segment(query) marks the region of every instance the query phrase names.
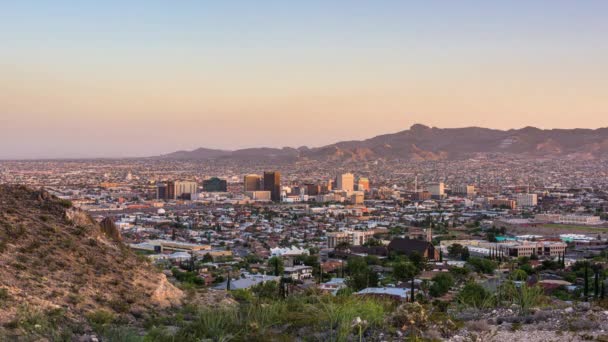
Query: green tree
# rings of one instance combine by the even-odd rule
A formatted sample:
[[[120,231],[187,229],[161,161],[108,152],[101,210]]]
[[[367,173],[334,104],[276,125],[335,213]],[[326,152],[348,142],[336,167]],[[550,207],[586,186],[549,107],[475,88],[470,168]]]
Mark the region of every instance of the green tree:
[[[448,273],[441,273],[432,278],[433,283],[430,287],[429,292],[432,297],[440,297],[446,294],[449,290],[454,284],[454,280],[452,276]]]
[[[470,258],[467,262],[476,272],[480,273],[489,274],[493,274],[497,266],[496,262],[493,261],[488,259],[478,258]]]
[[[456,258],[460,257],[464,250],[464,247],[460,244],[453,244],[449,246],[448,247],[448,255],[452,258]]]
[[[278,257],[274,256],[276,257],[271,257],[268,262],[269,267],[273,270],[273,274],[276,276],[280,276],[283,274],[284,270],[284,264],[282,259]]]
[[[528,276],[527,272],[521,269],[515,269],[509,276],[509,278],[514,281],[526,281],[528,277]]]
[[[353,290],[358,291],[371,286],[377,286],[378,281],[378,277],[377,273],[372,270],[369,266],[364,258],[358,257],[354,257],[348,259],[346,270],[349,275],[346,282],[348,286],[352,288]]]
[[[418,268],[411,262],[405,261],[400,261],[393,264],[393,275],[396,280],[402,281],[406,281],[410,280],[418,274],[419,272]]]
[[[251,289],[254,294],[260,298],[268,299],[272,299],[276,298],[279,293],[279,284],[275,281],[266,281],[252,287]]]
[[[491,294],[484,288],[480,285],[473,282],[468,282],[459,293],[456,298],[457,302],[462,305],[472,307],[479,308],[483,308],[489,300],[491,298]]]

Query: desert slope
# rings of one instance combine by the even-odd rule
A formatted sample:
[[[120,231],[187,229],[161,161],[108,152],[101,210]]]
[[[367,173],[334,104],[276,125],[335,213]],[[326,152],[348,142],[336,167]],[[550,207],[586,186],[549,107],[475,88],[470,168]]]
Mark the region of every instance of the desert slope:
[[[87,313],[103,310],[127,317],[137,317],[149,309],[157,309],[179,303],[183,293],[169,283],[163,274],[154,271],[144,259],[138,257],[122,243],[114,225],[105,223],[103,228],[86,213],[72,208],[70,203],[50,195],[46,192],[33,190],[20,186],[0,185],[0,290],[4,293],[0,308],[0,326],[10,326],[25,309],[39,311],[58,310],[69,320],[81,321]]]

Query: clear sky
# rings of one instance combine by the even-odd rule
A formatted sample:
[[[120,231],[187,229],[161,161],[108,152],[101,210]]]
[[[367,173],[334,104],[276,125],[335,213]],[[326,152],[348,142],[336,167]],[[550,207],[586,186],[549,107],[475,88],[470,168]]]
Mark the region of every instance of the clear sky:
[[[359,139],[406,129],[415,122],[441,127],[480,126],[496,128],[517,128],[530,125],[543,128],[608,127],[608,1],[515,0],[507,1],[380,1],[310,1],[174,1],[86,1],[48,1],[16,0],[0,2],[0,158],[146,156],[199,147],[232,148],[259,146],[317,146],[345,139]]]

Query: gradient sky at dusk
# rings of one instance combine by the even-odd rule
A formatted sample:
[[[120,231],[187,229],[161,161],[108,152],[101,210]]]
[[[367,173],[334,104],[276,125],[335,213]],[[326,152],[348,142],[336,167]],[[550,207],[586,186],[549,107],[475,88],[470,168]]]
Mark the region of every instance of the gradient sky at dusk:
[[[317,146],[345,139],[359,139],[406,129],[415,122],[441,127],[482,126],[496,128],[517,128],[530,125],[543,128],[608,127],[608,1],[354,1],[38,1],[0,1],[0,158],[145,156],[198,147],[231,148],[258,146]]]

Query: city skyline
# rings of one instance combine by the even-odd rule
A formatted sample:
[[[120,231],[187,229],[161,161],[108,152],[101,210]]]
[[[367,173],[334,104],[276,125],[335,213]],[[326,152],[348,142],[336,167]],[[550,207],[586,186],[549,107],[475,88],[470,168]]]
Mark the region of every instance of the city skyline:
[[[608,5],[600,1],[586,1],[584,5],[563,1],[520,2],[505,4],[470,1],[455,3],[433,2],[418,3],[385,1],[380,3],[351,2],[288,4],[275,2],[216,4],[183,1],[179,7],[160,2],[143,2],[91,4],[63,1],[44,4],[24,1],[0,5],[5,17],[0,23],[0,74],[0,159],[12,159],[150,156],[201,147],[229,149],[264,146],[275,147],[321,146],[343,140],[362,139],[403,130],[416,123],[440,127],[476,126],[505,129],[533,126],[543,128],[595,128],[608,126],[608,65],[608,47],[603,43],[608,27],[603,17]]]

